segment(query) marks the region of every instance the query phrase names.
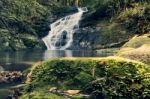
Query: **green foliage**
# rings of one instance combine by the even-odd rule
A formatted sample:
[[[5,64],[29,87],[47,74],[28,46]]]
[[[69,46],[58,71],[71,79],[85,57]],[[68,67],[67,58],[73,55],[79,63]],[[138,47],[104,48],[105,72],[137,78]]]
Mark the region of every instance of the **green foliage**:
[[[36,35],[34,34],[38,31],[36,29],[35,31],[35,26],[34,22],[39,21],[43,18],[41,17],[44,16],[46,11],[47,11],[47,8],[44,7],[34,0],[25,0],[27,1],[21,0],[3,0],[1,1],[2,7],[1,12],[2,12],[0,16],[1,22],[1,28],[7,28],[7,29],[9,28],[10,30],[14,30],[19,33],[27,33],[32,34]]]
[[[150,17],[150,5],[146,3],[144,4],[136,4],[131,8],[126,9],[124,12],[120,13],[119,18],[118,16],[118,20],[123,24],[121,25],[124,25],[127,30],[134,33],[140,34],[144,33],[148,33],[150,30],[150,19],[149,21]]]
[[[112,3],[111,1],[109,5],[108,3],[108,8],[107,13],[110,13],[111,16],[115,16],[116,17],[117,15],[117,19],[116,19],[119,24],[127,30],[127,32],[140,34],[147,33],[150,31],[150,24],[149,26],[150,19],[149,21],[150,17],[149,18],[150,14],[150,12],[149,14],[150,8],[150,1],[148,0],[112,0]]]
[[[129,36],[135,34],[141,34],[148,33],[150,30],[150,24],[149,26],[150,20],[150,1],[148,0],[96,0],[99,2],[94,1],[92,2],[97,2],[90,6],[91,7],[89,12],[85,18],[84,18],[83,22],[83,26],[89,26],[98,25],[102,25],[104,24],[100,21],[103,20],[109,20],[108,24],[113,25],[113,23],[116,23],[117,25],[117,27],[114,27],[114,29],[115,31],[111,33],[111,32],[109,34],[109,31],[112,31],[111,29],[107,29],[107,25],[106,28],[104,26],[104,31],[105,29],[107,33],[108,32],[108,35],[111,36],[113,40],[116,40],[113,36],[114,33],[118,33],[118,36],[123,35],[120,33],[124,32],[124,34]],[[125,39],[127,38],[121,37],[119,37]],[[119,31],[118,29],[119,27]]]
[[[27,48],[34,48],[39,41],[38,38],[41,37],[41,36],[44,31],[44,33],[49,29],[45,29],[48,27],[46,20],[48,19],[46,17],[51,14],[49,12],[45,13],[48,9],[45,7],[41,5],[35,0],[1,0],[0,3],[1,8],[0,9],[0,23],[1,41],[2,45],[5,46],[5,43],[8,43],[7,47],[2,47],[2,49],[11,49],[15,50]],[[29,38],[30,36],[35,38],[34,40],[32,39],[24,39],[22,35],[26,35],[26,33]],[[7,33],[3,31],[3,30],[7,31]],[[40,28],[39,26],[38,24],[40,24]],[[26,43],[29,42],[28,44]],[[42,34],[41,32],[42,30]],[[46,24],[43,24],[44,23]]]
[[[118,62],[114,60],[108,60],[110,61],[105,61],[106,63],[105,65],[101,64],[104,66],[106,74],[103,78],[103,79],[98,80],[87,87],[87,91],[91,90],[91,99],[104,99],[111,98],[124,99],[128,98],[133,99],[143,99],[148,98],[150,94],[149,93],[149,86],[148,82],[150,82],[150,79],[143,75],[144,74],[148,74],[146,73],[150,72],[148,67],[147,69],[140,64],[136,64],[131,62]],[[146,83],[142,82],[146,80],[149,81]],[[144,94],[147,93],[146,95]]]
[[[113,98],[126,99],[124,98],[137,99],[145,98],[149,97],[149,86],[150,81],[149,74],[150,70],[147,66],[147,65],[140,63],[123,59],[120,59],[115,57],[115,59],[113,58],[108,58],[91,60],[85,59],[78,61],[80,60],[53,60],[45,62],[40,65],[37,65],[32,71],[31,83],[26,87],[28,89],[24,92],[28,92],[30,93],[36,89],[45,86],[49,85],[56,86],[60,89],[66,90],[69,89],[79,89],[85,92],[86,93],[91,94],[91,99],[96,99]]]

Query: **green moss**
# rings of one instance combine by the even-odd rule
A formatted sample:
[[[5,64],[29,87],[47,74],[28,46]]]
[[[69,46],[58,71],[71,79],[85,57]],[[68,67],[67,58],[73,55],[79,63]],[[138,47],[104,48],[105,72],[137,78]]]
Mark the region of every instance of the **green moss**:
[[[149,34],[145,34],[147,35],[137,36],[134,37],[125,44],[124,45],[120,50],[119,50],[117,55],[120,56],[131,59],[136,60],[143,62],[147,64],[150,64],[150,57],[149,59],[150,55],[150,48],[149,44],[150,46],[150,41]]]
[[[21,99],[64,99],[66,98],[62,97],[52,94],[46,92],[40,91],[35,91],[29,94],[24,94],[24,95],[19,98]]]
[[[132,48],[136,48],[140,47],[145,44],[150,44],[150,36],[149,38],[150,35],[148,34],[140,36],[136,36],[131,39],[125,44],[124,43],[123,48],[129,47]]]
[[[147,65],[144,64],[139,62],[133,61],[127,59],[116,57],[110,57],[106,58],[88,58],[74,59],[76,58],[63,59],[51,60],[35,66],[34,67],[31,72],[30,83],[26,87],[25,93],[31,94],[33,92],[38,89],[51,85],[51,86],[55,86],[60,90],[78,89],[85,93],[90,94],[92,98],[93,96],[98,98],[102,97],[113,98],[117,97],[118,98],[144,98],[149,96],[148,92],[150,91],[148,88],[150,80],[149,75],[150,70]],[[131,94],[127,97],[126,94]],[[138,85],[140,87],[134,87]],[[48,90],[49,89],[45,89],[45,91]]]

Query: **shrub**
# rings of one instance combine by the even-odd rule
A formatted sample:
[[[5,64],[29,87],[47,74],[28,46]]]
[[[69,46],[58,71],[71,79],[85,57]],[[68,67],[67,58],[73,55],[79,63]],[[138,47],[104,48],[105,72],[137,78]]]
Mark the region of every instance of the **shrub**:
[[[128,8],[119,14],[118,21],[119,22],[123,25],[121,26],[125,26],[125,27],[128,31],[129,32],[135,33],[140,34],[146,33],[150,31],[150,24],[149,26],[150,19],[149,21],[150,17],[149,13],[150,9],[150,5],[147,3],[143,4],[137,3],[138,4],[134,4],[133,7],[129,8]]]

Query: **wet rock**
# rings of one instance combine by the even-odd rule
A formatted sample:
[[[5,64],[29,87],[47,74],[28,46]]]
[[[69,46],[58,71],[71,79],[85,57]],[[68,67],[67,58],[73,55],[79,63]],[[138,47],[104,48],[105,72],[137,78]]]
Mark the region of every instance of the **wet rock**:
[[[12,72],[8,71],[4,71],[0,72],[0,84],[14,83],[21,82],[23,78],[23,74],[21,72],[17,71],[10,71]]]
[[[73,40],[73,44],[71,45],[74,45],[70,48],[74,49],[78,49],[76,48],[81,49],[94,49],[97,44],[98,41],[101,37],[101,33],[100,35],[101,29],[100,27],[83,27],[85,28],[81,28],[76,31],[73,37],[74,37]]]

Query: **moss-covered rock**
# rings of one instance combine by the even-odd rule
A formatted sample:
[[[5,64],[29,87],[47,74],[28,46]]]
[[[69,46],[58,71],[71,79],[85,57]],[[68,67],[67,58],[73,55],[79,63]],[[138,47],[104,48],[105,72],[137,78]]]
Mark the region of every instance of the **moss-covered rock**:
[[[24,94],[23,97],[22,95],[20,99],[66,99],[64,97],[58,96],[54,94],[51,94],[45,91],[41,91],[41,89],[34,91],[29,94]]]
[[[125,57],[127,58],[136,60],[141,61],[145,63],[150,64],[150,39],[149,35],[150,36],[149,34],[147,34],[140,36],[136,36],[134,37],[125,44],[124,45],[120,50],[117,55],[120,56]]]
[[[87,94],[91,94],[91,99],[120,98],[124,99],[127,98],[133,99],[138,98],[148,98],[150,94],[149,93],[149,84],[150,80],[149,75],[150,70],[148,66],[142,63],[118,57],[109,57],[107,58],[83,58],[79,59],[73,58],[62,59],[52,60],[41,63],[36,64],[31,70],[30,76],[28,77],[29,81],[28,85],[25,87],[24,94],[29,94],[33,92],[35,90],[39,88],[43,88],[45,86],[54,86],[63,91],[63,90],[74,89],[83,90],[81,91]]]
[[[150,34],[144,34],[146,35],[136,36],[138,35],[135,36],[126,43],[123,45],[123,48],[129,47],[132,48],[136,48],[140,47],[145,44],[150,44]]]
[[[123,48],[119,51],[118,55],[124,57],[135,60],[141,61],[145,63],[150,64],[150,46],[146,44],[138,48]]]

